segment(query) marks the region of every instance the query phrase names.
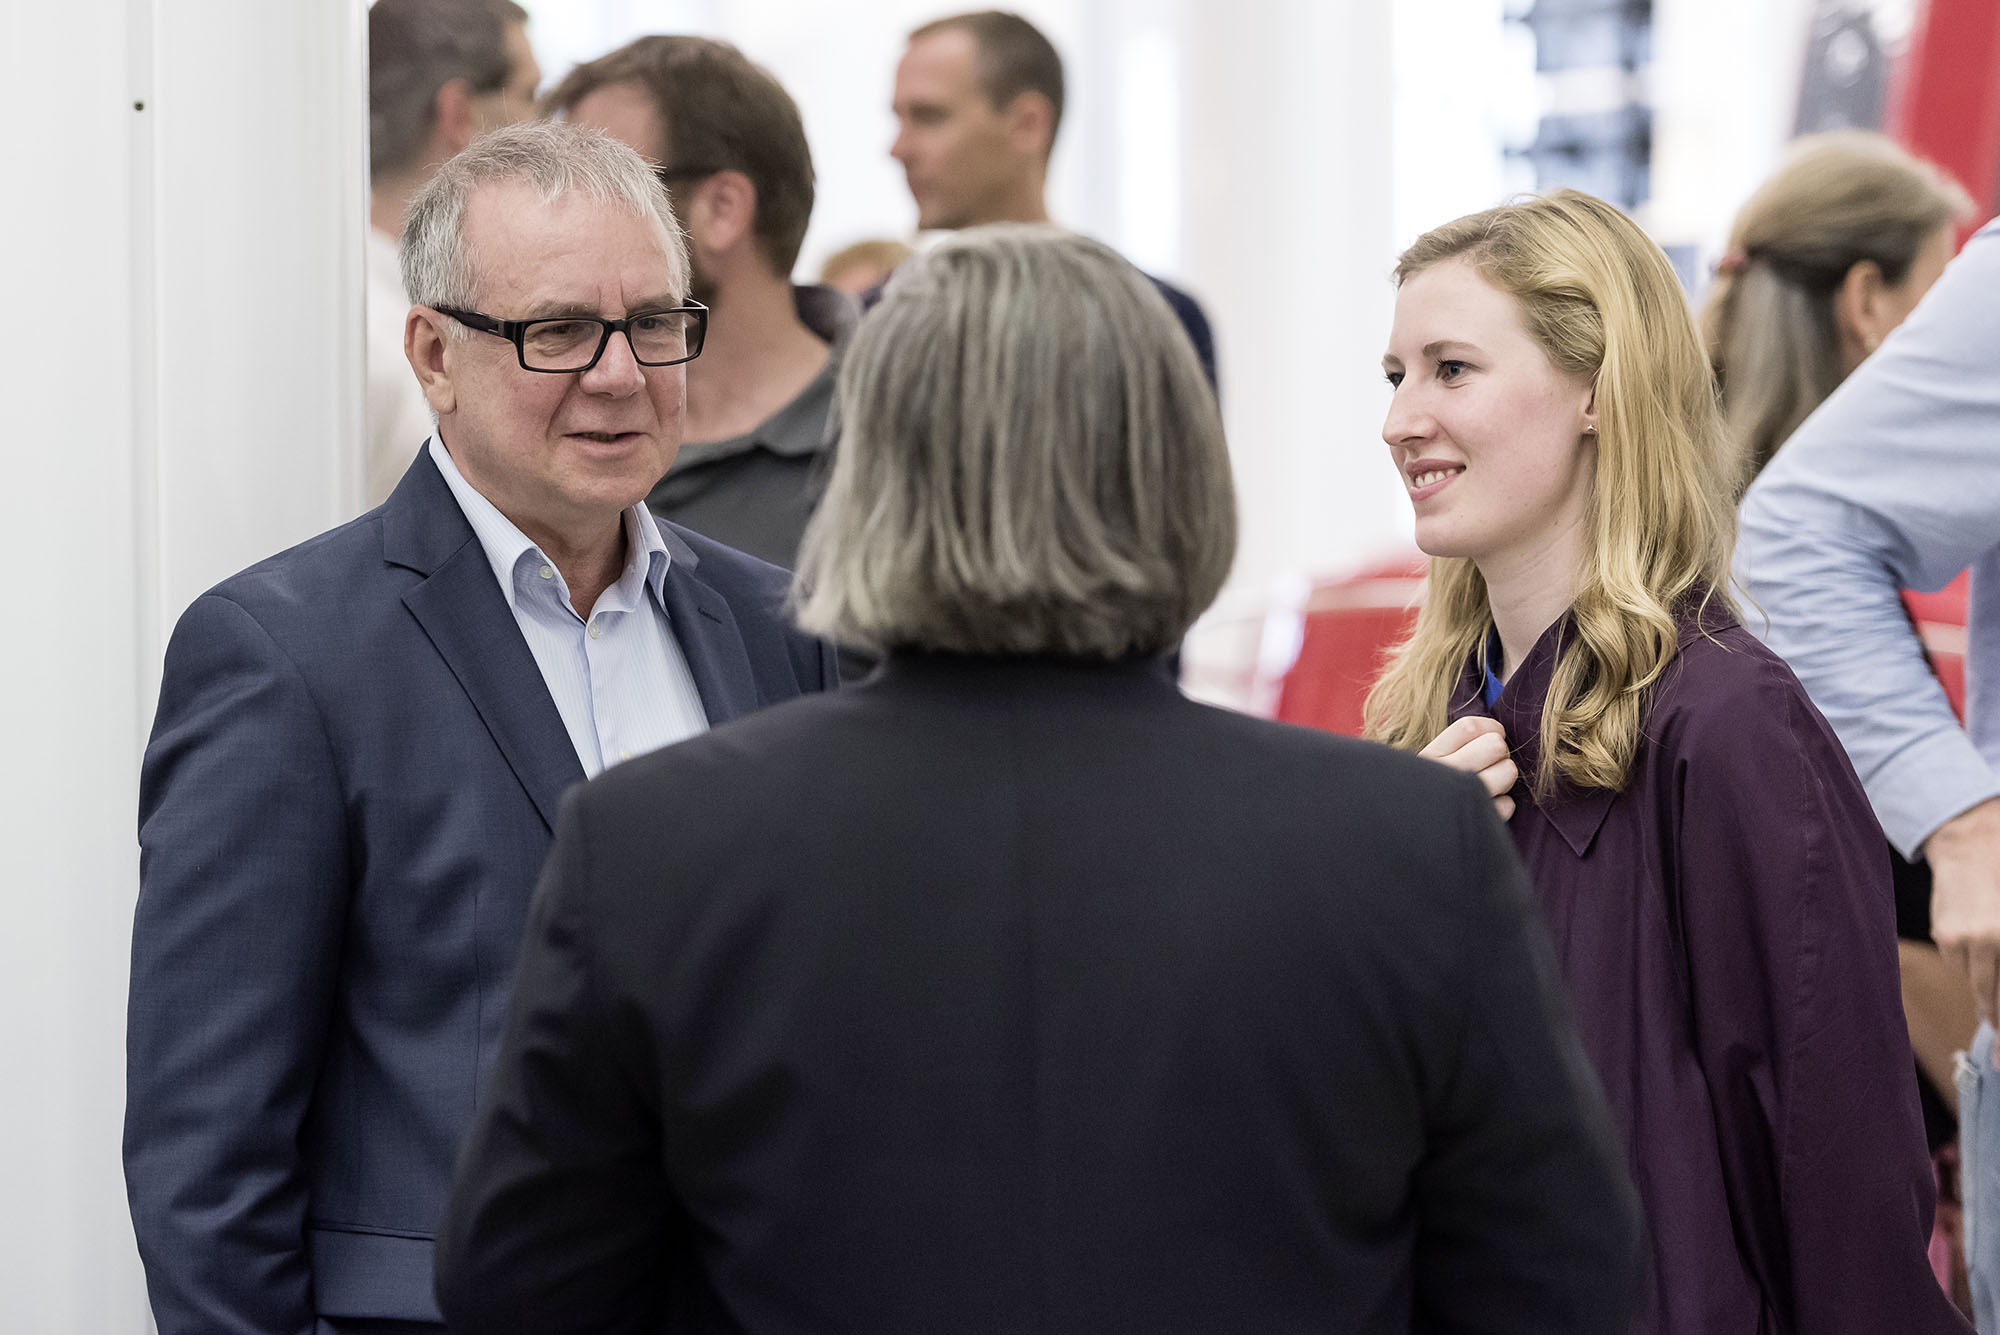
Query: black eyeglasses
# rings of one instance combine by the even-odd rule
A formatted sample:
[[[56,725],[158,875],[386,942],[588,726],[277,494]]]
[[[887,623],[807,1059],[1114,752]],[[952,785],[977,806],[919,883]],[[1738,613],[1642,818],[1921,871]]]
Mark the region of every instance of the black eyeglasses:
[[[468,328],[505,338],[515,345],[520,366],[529,371],[557,374],[588,371],[599,362],[613,333],[625,333],[635,361],[642,366],[659,367],[685,363],[699,355],[705,339],[707,307],[694,301],[679,306],[637,313],[618,321],[577,315],[521,321],[501,320],[479,313],[443,307],[433,308]]]

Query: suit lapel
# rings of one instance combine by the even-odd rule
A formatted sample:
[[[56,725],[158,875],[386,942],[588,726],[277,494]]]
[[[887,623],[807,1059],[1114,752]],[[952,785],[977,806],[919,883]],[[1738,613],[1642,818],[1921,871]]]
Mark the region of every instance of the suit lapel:
[[[425,575],[402,599],[453,673],[548,826],[553,830],[562,793],[586,777],[566,728],[481,547],[434,463],[422,452],[384,510],[385,559]]]
[[[760,702],[750,658],[733,614],[725,599],[695,573],[696,558],[690,548],[662,526],[663,535],[672,555],[662,587],[662,602],[699,694],[709,723],[714,727],[755,710]]]

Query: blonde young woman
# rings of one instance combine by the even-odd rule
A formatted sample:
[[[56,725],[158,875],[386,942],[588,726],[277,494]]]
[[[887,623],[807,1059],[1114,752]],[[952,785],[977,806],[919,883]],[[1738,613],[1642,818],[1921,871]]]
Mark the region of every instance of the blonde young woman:
[[[1733,527],[1716,396],[1693,322],[1668,261],[1631,221],[1598,199],[1566,190],[1463,218],[1425,235],[1403,255],[1385,369],[1395,392],[1383,433],[1414,502],[1418,543],[1432,558],[1428,602],[1368,701],[1371,734],[1482,776],[1534,878],[1583,1035],[1623,1134],[1650,1231],[1653,1281],[1637,1331],[1695,1335],[1966,1331],[1926,1262],[1933,1192],[1898,1001],[1892,914],[1880,833],[1844,753],[1787,668],[1738,625],[1725,586]]]

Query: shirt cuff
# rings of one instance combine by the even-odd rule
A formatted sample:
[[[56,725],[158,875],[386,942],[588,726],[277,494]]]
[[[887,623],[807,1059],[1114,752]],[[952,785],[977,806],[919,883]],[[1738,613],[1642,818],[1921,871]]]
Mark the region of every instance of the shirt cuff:
[[[1941,824],[1985,800],[2000,795],[2000,778],[1964,733],[1955,728],[1930,735],[1903,749],[1869,776],[1863,783],[1879,820],[1891,843],[1906,857],[1915,861],[1924,842]]]

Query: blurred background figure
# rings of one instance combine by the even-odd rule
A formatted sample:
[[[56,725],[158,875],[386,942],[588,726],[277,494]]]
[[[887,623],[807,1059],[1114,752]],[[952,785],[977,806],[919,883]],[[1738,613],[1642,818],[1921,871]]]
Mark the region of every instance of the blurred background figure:
[[[386,499],[433,428],[434,420],[404,354],[404,323],[410,304],[400,274],[398,248],[407,202],[442,162],[462,149],[480,132],[530,117],[541,73],[526,33],[527,11],[510,0],[377,0],[368,10],[370,187],[367,251],[367,327],[365,501],[371,507]]]
[[[903,242],[887,239],[869,239],[850,244],[828,256],[821,267],[820,282],[857,298],[871,289],[879,287],[897,267],[913,255],[913,248]]]
[[[1972,673],[1991,673],[2000,652],[2000,383],[1992,350],[2000,344],[2000,226],[1990,223],[1973,236],[1924,301],[1791,437],[1751,485],[1743,501],[1736,574],[1766,615],[1754,624],[1794,667],[1852,755],[1885,833],[1898,851],[1927,863],[1933,880],[1930,929],[1942,953],[1962,971],[1981,1019],[1991,1021],[2000,1004],[2000,721],[1991,692],[1973,692],[1960,716],[1931,672],[1902,595],[1904,589],[1935,589],[1971,569],[1965,650]],[[2000,1078],[1993,1069],[1992,1030],[1982,1025],[1968,1061],[1956,1069],[1971,1295],[1982,1333],[2000,1331]]]
[[[439,1251],[439,1297],[454,1333],[726,1327],[746,1332],[1326,1331],[1626,1334],[1639,1276],[1639,1223],[1602,1102],[1569,1026],[1520,868],[1477,786],[1423,761],[1189,702],[1159,664],[1223,583],[1235,549],[1234,494],[1219,412],[1196,359],[1153,284],[1104,245],[1046,227],[1002,227],[953,237],[900,272],[858,333],[841,377],[842,444],[795,583],[803,626],[889,655],[881,673],[813,708],[785,708],[607,774],[566,808],[493,1083],[465,1157]]]
[[[1776,172],[1743,204],[1702,309],[1702,330],[1723,397],[1731,470],[1745,488],[1797,428],[1912,310],[1940,275],[1956,247],[1955,230],[1972,215],[1971,201],[1955,182],[1877,133],[1854,130],[1802,137]],[[1892,848],[1904,1013],[1920,1073],[1927,1138],[1934,1153],[1948,1153],[1941,1167],[1938,1260],[1949,1268],[1957,1256],[1958,1193],[1949,1148],[1956,1136],[1953,1055],[1971,1044],[1977,1017],[1967,979],[1937,951],[1930,934],[1931,877],[1927,862],[1908,860]],[[1962,641],[1966,594],[1962,582],[1910,604],[1930,626],[1955,626]],[[1948,664],[1950,696],[1962,707],[1962,656],[1954,651]]]
[[[940,18],[914,29],[896,72],[892,107],[899,127],[890,154],[904,170],[907,187],[918,208],[918,228],[946,230],[997,222],[1048,222],[1046,198],[1049,162],[1065,108],[1063,62],[1049,40],[1027,20],[1010,13],[983,11]],[[1217,384],[1214,337],[1205,313],[1191,296],[1163,280],[1153,279],[1191,339],[1211,386]]]
[[[546,105],[570,119],[608,131],[654,162],[691,241],[694,298],[710,307],[707,342],[687,375],[687,444],[647,500],[658,514],[788,570],[824,482],[830,413],[839,358],[857,317],[852,300],[824,285],[794,286],[789,279],[810,220],[816,187],[811,155],[797,106],[776,79],[728,43],[702,37],[663,35],[643,38],[570,72],[548,96]]]
[[[1955,227],[1969,220],[1972,204],[1961,187],[1877,133],[1840,131],[1799,139],[1783,165],[1742,205],[1701,311],[1702,329],[1724,398],[1728,439],[1745,487],[1789,435],[1918,303],[1955,251]]]

